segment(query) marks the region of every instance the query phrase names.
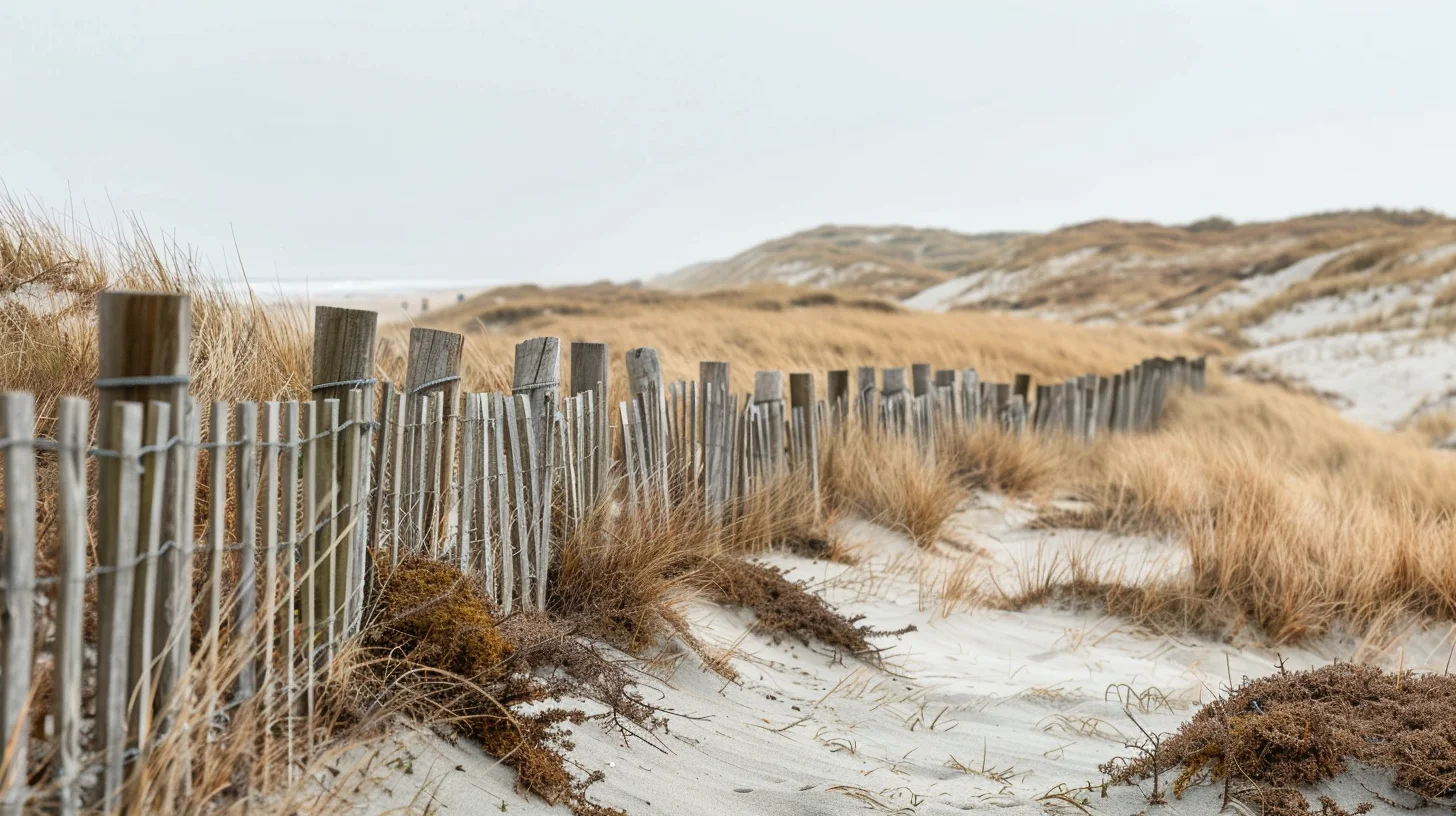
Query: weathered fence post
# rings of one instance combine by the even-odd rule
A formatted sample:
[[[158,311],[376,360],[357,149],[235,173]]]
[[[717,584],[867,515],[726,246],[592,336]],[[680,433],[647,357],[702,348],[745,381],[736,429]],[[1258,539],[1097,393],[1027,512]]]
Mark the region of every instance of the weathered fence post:
[[[1013,395],[1020,395],[1024,401],[1029,401],[1031,394],[1031,375],[1024,373],[1018,373],[1014,375],[1013,391]]]
[[[828,403],[830,407],[830,415],[836,428],[843,423],[850,412],[849,370],[832,370],[827,373],[826,386]]]
[[[406,380],[406,397],[412,406],[407,422],[418,427],[433,420],[421,412],[421,398],[428,395],[443,401],[444,432],[449,433],[458,421],[460,385],[460,365],[464,336],[451,332],[413,327],[410,332]],[[442,531],[440,527],[448,510],[449,498],[425,493],[420,511],[423,524],[415,533],[420,536],[419,544],[432,552],[438,548]],[[454,445],[452,434],[445,445],[442,457],[433,462],[432,483],[444,486],[447,494],[453,473]],[[416,462],[421,475],[425,475],[425,467]],[[424,432],[422,426],[416,433]]]
[[[753,399],[755,405],[767,414],[767,442],[769,467],[776,471],[782,468],[785,457],[784,438],[785,408],[783,375],[782,371],[755,371]]]
[[[927,363],[914,363],[911,367],[912,384],[914,397],[919,397],[930,393],[932,385],[932,366]]]
[[[941,399],[940,394],[947,394],[945,407],[946,411],[946,418],[952,428],[961,423],[961,414],[959,404],[960,400],[957,387],[959,372],[954,369],[937,369],[934,374],[934,392],[937,396],[937,405]]]
[[[807,472],[817,508],[820,492],[820,486],[817,425],[815,410],[816,397],[813,373],[790,373],[790,407],[797,414],[801,409],[804,425],[803,430],[807,460]]]
[[[581,463],[582,491],[587,504],[595,504],[605,487],[608,470],[610,450],[606,408],[609,404],[610,386],[610,368],[608,343],[574,342],[570,345],[571,396],[591,392],[590,409],[585,417],[578,416],[577,423],[589,441],[579,445],[585,452],[585,461]]]
[[[877,393],[877,369],[872,366],[861,366],[856,369],[856,406],[862,425],[868,429],[872,426],[877,415],[876,397]]]
[[[376,312],[325,306],[315,308],[314,322],[312,399],[322,405],[324,400],[336,399],[343,405],[352,389],[362,390],[366,415],[373,416],[375,376],[375,352],[378,316]],[[358,532],[364,534],[362,527]]]
[[[98,295],[97,437],[103,447],[112,439],[113,403],[130,402],[146,406],[158,402],[170,405],[166,437],[180,437],[187,406],[191,325],[190,299],[186,295],[117,291]],[[169,703],[187,668],[189,646],[185,632],[190,629],[190,529],[183,527],[183,498],[192,492],[165,481],[178,479],[179,467],[168,465],[160,475],[165,505],[159,519],[149,515],[139,523],[149,528],[160,521],[160,530],[144,529],[130,531],[131,542],[155,540],[175,543],[163,558],[138,564],[134,570],[105,573],[98,580],[97,603],[102,610],[115,600],[119,580],[133,582],[128,594],[136,602],[125,624],[148,654],[121,659],[125,700],[133,699],[143,672],[158,667],[145,685],[157,691],[135,704]],[[98,519],[115,519],[118,481],[123,467],[136,467],[109,457],[98,462]],[[104,544],[98,536],[97,566],[115,568],[121,561],[110,547],[122,540],[113,534]],[[109,615],[98,619],[98,643],[114,642]],[[180,463],[186,451],[173,446],[165,457],[153,457],[153,463]],[[155,629],[144,638],[139,629],[150,624]],[[124,648],[132,652],[130,638]]]
[[[629,411],[632,404],[640,404],[640,442],[635,451],[644,481],[640,489],[644,497],[649,497],[655,492],[659,495],[664,510],[667,504],[667,418],[666,395],[658,352],[651,348],[633,348],[626,353],[626,366],[629,383]]]
[[[524,397],[530,409],[526,419],[526,453],[527,473],[534,507],[527,523],[534,528],[534,549],[527,549],[521,563],[524,570],[528,562],[534,562],[536,598],[544,602],[542,590],[549,565],[549,543],[551,508],[549,497],[554,476],[550,453],[560,390],[560,339],[555,337],[539,337],[516,344],[513,380],[513,396]],[[529,608],[535,608],[527,586],[522,583],[522,602]],[[664,470],[662,482],[665,492],[666,482]]]

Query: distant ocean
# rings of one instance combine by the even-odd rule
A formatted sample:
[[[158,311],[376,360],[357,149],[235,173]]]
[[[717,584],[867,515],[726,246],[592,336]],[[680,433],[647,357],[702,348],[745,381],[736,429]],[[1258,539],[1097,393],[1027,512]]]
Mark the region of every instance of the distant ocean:
[[[340,280],[336,279],[290,280],[244,280],[231,278],[218,281],[226,289],[243,295],[250,288],[258,298],[269,301],[286,300],[335,300],[354,297],[365,298],[379,298],[395,295],[404,296],[423,293],[471,293],[498,286],[502,282],[491,280],[425,279]]]

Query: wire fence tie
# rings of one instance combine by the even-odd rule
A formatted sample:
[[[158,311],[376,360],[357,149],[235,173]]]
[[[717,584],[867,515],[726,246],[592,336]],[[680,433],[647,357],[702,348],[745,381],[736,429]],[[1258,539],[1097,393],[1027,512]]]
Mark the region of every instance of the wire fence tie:
[[[188,385],[192,382],[190,375],[184,374],[159,375],[100,378],[96,380],[96,387],[100,390],[135,387]]]

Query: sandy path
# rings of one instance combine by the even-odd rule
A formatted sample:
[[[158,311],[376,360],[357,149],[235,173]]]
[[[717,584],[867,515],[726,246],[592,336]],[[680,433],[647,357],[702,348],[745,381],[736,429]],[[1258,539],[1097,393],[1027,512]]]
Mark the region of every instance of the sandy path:
[[[1177,569],[1177,547],[1160,541],[1087,532],[1030,530],[1028,509],[982,495],[958,515],[950,538],[959,546],[926,556],[894,533],[861,521],[842,525],[841,533],[860,550],[863,560],[853,567],[779,555],[769,559],[815,585],[838,608],[886,631],[913,624],[918,630],[891,642],[886,667],[876,668],[795,642],[775,643],[749,631],[750,615],[700,604],[689,611],[699,633],[719,647],[737,646],[738,684],[727,683],[687,656],[667,678],[644,678],[646,698],[676,715],[654,746],[635,740],[625,749],[620,735],[593,723],[577,729],[572,757],[584,768],[604,770],[607,779],[591,788],[593,799],[637,814],[837,814],[867,809],[924,815],[992,809],[1009,816],[1077,809],[1055,794],[1102,778],[1096,766],[1128,751],[1123,742],[1137,732],[1132,718],[1149,730],[1170,731],[1228,681],[1274,672],[1281,656],[1264,648],[1154,636],[1105,615],[1047,607],[1014,612],[944,608],[940,596],[947,577],[991,576],[1008,588],[1073,555],[1126,574]],[[452,745],[426,732],[404,730],[382,745],[367,812],[563,813],[514,792],[512,776],[467,742]],[[1405,666],[1439,670],[1451,646],[1451,631],[1414,633],[1405,643]],[[1290,669],[1350,657],[1361,644],[1333,637],[1310,648],[1283,651]],[[1104,800],[1096,793],[1073,794],[1095,813],[1133,814],[1147,806],[1136,790],[1124,789]],[[1164,812],[1199,813],[1217,810],[1216,796],[1199,792]],[[1340,787],[1342,802],[1358,794]]]

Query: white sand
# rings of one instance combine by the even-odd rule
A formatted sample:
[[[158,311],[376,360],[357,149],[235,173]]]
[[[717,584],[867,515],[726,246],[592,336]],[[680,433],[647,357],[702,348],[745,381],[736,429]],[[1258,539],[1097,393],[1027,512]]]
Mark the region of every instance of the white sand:
[[[673,713],[669,731],[624,746],[620,734],[594,722],[576,730],[572,759],[584,768],[604,771],[607,779],[591,788],[593,798],[635,814],[836,814],[871,809],[931,815],[988,809],[1007,814],[1039,814],[1060,803],[1046,794],[1102,780],[1097,765],[1128,752],[1123,743],[1138,732],[1130,716],[1150,731],[1169,732],[1231,680],[1273,673],[1280,656],[1267,649],[1151,635],[1112,617],[1051,607],[1012,612],[958,609],[944,613],[939,592],[949,576],[994,579],[1009,589],[1072,557],[1087,558],[1106,574],[1158,575],[1180,568],[1180,548],[1164,542],[1081,531],[1032,531],[1027,508],[982,494],[960,513],[940,554],[923,554],[898,535],[862,521],[843,524],[841,532],[864,556],[854,568],[781,555],[770,560],[813,584],[838,608],[882,630],[914,624],[918,631],[881,643],[890,647],[883,669],[833,655],[821,646],[769,640],[748,630],[752,616],[699,603],[689,609],[697,632],[719,647],[734,647],[741,683],[727,683],[687,656],[670,676],[642,680],[646,699]],[[363,807],[366,812],[508,813],[524,814],[561,812],[514,792],[513,777],[466,740],[454,745],[415,728],[383,742]],[[1313,646],[1283,652],[1290,668],[1308,667],[1357,654],[1394,664],[1398,654],[1333,636]],[[1407,668],[1441,669],[1456,634],[1444,630],[1413,633],[1403,640]],[[1095,812],[1127,815],[1147,807],[1136,789],[1115,790],[1108,800],[1091,793],[1086,805]],[[1163,813],[1213,813],[1217,795],[1199,791]],[[1338,796],[1348,806],[1371,798],[1349,781]]]
[[[1413,331],[1350,334],[1288,341],[1246,353],[1245,358],[1269,363],[1320,390],[1337,394],[1345,400],[1342,410],[1349,417],[1376,428],[1390,429],[1419,408],[1447,404],[1456,390],[1456,342],[1449,338],[1421,338]]]

